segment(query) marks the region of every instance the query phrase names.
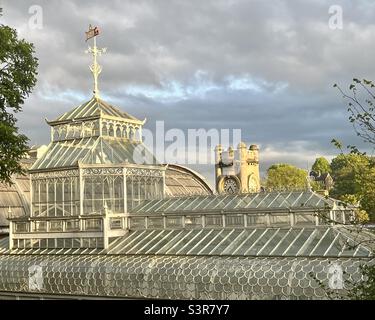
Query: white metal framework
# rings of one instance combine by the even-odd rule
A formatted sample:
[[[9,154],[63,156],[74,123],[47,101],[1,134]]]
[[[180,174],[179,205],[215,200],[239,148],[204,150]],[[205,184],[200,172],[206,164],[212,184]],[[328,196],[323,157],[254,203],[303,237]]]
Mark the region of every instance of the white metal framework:
[[[110,238],[123,235],[127,228],[127,220],[123,219],[131,209],[148,199],[160,199],[164,196],[165,174],[166,168],[158,163],[152,154],[146,149],[141,140],[141,130],[144,123],[108,104],[96,97],[52,121],[47,121],[51,128],[51,142],[43,156],[36,161],[30,169],[31,199],[30,211],[23,215],[12,211],[11,222],[11,248],[23,248],[27,247],[38,248],[107,248]]]

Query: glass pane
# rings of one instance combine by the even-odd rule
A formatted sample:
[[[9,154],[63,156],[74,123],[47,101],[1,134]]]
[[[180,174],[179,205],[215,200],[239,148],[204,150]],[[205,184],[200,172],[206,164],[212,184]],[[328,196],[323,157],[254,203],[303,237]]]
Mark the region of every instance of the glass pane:
[[[56,247],[55,240],[56,239],[47,239],[47,244],[48,248],[54,248]]]
[[[226,232],[229,230],[219,229],[213,229],[209,230],[203,230],[204,238],[204,240],[199,243],[194,249],[194,253],[198,254],[202,254],[201,251],[203,250],[207,250],[207,248],[211,243],[217,236],[219,234],[223,232],[223,231]],[[185,248],[189,251],[191,250],[191,247],[189,246],[190,248]],[[221,237],[218,239],[222,239]],[[211,249],[212,251],[212,247],[210,247]]]
[[[202,227],[202,217],[198,215],[194,216],[186,216],[185,219],[185,227],[188,228],[193,228]]]
[[[45,221],[39,221],[35,222],[35,231],[47,231],[47,222]]]
[[[324,254],[333,242],[335,237],[334,233],[330,231],[326,234],[321,236],[321,241],[320,241],[318,246],[314,249],[314,251],[310,253],[313,256],[323,256]]]
[[[165,247],[164,249],[167,255],[168,254],[175,254],[179,251],[186,246],[188,246],[191,250],[192,246],[192,245],[187,244],[190,242],[194,239],[202,234],[204,234],[202,229],[198,230],[197,229],[193,230],[187,230],[181,231],[180,236],[176,241],[168,243]]]
[[[68,220],[70,221],[66,221],[66,230],[68,231],[79,230],[80,228],[79,224],[79,220]]]
[[[326,256],[332,256],[337,257],[342,250],[343,248],[343,244],[346,242],[340,237],[338,237],[334,243],[333,243],[331,248],[330,249],[326,254]]]
[[[298,225],[315,225],[315,216],[312,214],[304,214],[296,213],[295,216],[295,224]]]
[[[163,228],[163,218],[158,218],[160,217],[155,218],[153,217],[149,217],[147,223],[148,223],[148,227],[151,228]]]
[[[40,181],[39,186],[40,184],[40,202],[44,203],[47,202],[47,185],[46,181],[42,180],[44,181]]]
[[[191,254],[195,254],[199,251],[196,250],[200,243],[205,242],[207,239],[211,230],[199,230],[201,231],[197,232],[184,241],[183,245],[181,244],[178,246],[174,252],[180,254],[185,254],[189,252],[190,250]]]
[[[277,249],[275,245],[275,250],[272,255],[282,256],[285,252],[290,246],[299,234],[301,231],[301,229],[288,229],[288,234],[282,242],[277,245]],[[304,235],[303,237],[300,241],[300,245],[299,250],[301,247],[303,239],[307,239],[311,234],[314,230],[308,230],[308,229],[303,231]]]
[[[20,223],[15,223],[15,231],[18,232],[28,232],[29,230],[29,225],[28,223],[18,222]]]
[[[234,249],[233,254],[239,255],[243,255],[257,239],[259,237],[266,231],[261,229],[256,229],[255,231],[251,230],[248,231],[251,231],[247,236],[246,240],[243,240],[240,244],[239,242],[237,248]]]
[[[63,222],[61,221],[51,221],[50,224],[50,231],[62,231],[63,229]]]
[[[132,229],[141,229],[145,228],[145,218],[141,218],[131,217],[130,219],[129,217],[129,222],[131,230]]]
[[[182,217],[178,217],[179,216],[175,217],[167,217],[166,220],[166,226],[169,227],[182,227]]]
[[[247,215],[247,224],[249,227],[254,226],[263,226],[267,225],[266,216],[264,215],[260,215],[251,214]]]
[[[225,218],[226,222],[226,226],[231,227],[240,227],[244,226],[244,215],[240,214],[236,214],[238,215],[226,215]]]
[[[205,218],[205,225],[208,227],[221,227],[223,224],[223,219],[221,215],[206,215]]]
[[[207,242],[205,248],[200,251],[199,254],[204,254],[202,255],[208,254],[216,248],[223,240],[225,238],[232,232],[232,230],[224,229],[214,237],[212,239],[210,242]]]
[[[122,219],[120,218],[111,218],[110,223],[110,228],[113,229],[121,229],[122,227]]]
[[[256,255],[264,246],[268,241],[274,234],[274,233],[278,231],[277,229],[267,229],[267,231],[261,235],[249,246],[245,252],[246,255]]]
[[[85,222],[85,230],[100,231],[102,227],[102,220],[100,219],[86,219]]]
[[[139,253],[145,253],[150,249],[152,248],[168,234],[171,232],[169,231],[164,231],[166,230],[159,232],[154,236],[150,239],[149,240],[145,245],[141,247],[141,251],[136,251]]]
[[[158,232],[162,232],[153,230],[144,237],[140,239],[139,240],[139,241],[133,244],[127,251],[127,253],[132,254],[136,253],[138,250],[147,245],[148,245],[149,241],[155,237],[153,236],[156,236]]]
[[[317,244],[321,237],[321,230],[319,230],[315,229],[315,233],[314,230],[309,230],[311,232],[307,232],[308,230],[304,230],[303,232],[297,239],[294,243],[288,250],[285,255],[290,255],[295,256],[301,249],[303,245],[305,248],[303,251],[298,254],[305,256],[309,255],[311,251],[315,246]],[[324,232],[326,231],[325,229]]]
[[[235,229],[228,235],[226,237],[221,243],[219,247],[218,247],[213,251],[209,254],[216,255],[227,254],[225,250],[230,249],[230,253],[234,251],[235,247],[236,249],[237,247],[234,243],[235,240],[237,244],[238,243],[239,237],[239,235],[245,231],[249,231],[248,230],[240,229]]]
[[[270,214],[270,222],[271,226],[290,226],[291,224],[290,219],[290,215],[288,214],[282,215],[278,215]]]
[[[259,252],[257,253],[260,255],[266,256],[270,254],[280,243],[280,242],[283,238],[289,231],[288,229],[282,229],[277,232],[269,243]]]
[[[167,245],[170,243],[176,243],[174,242],[178,240],[174,238],[182,231],[180,230],[173,230],[166,236],[163,237],[165,238],[156,245],[152,250],[153,251],[147,252],[150,254],[158,252],[160,250],[162,250],[161,254],[165,253],[167,249],[166,246]]]

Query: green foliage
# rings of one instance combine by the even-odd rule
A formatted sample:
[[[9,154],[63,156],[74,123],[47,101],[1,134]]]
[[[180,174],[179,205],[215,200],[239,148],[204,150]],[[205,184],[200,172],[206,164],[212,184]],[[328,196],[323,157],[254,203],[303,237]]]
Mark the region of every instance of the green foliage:
[[[374,266],[372,266],[362,265],[361,267],[360,265],[361,272],[364,279],[360,281],[357,283],[355,283],[349,292],[349,298],[353,300],[375,300],[375,270]]]
[[[270,167],[267,171],[267,179],[266,183],[267,189],[271,191],[274,190],[300,190],[306,188],[307,180],[306,182],[307,177],[307,173],[305,170],[301,169],[289,164],[275,164]]]
[[[37,68],[38,64],[37,59],[33,56],[34,52],[34,46],[24,40],[18,40],[16,30],[2,24],[0,27],[0,62],[1,66],[0,71],[0,111],[5,112],[6,107],[17,111],[21,110],[22,105],[36,83]],[[13,119],[11,115],[8,115],[9,119]]]
[[[11,178],[12,174],[24,172],[19,162],[27,150],[27,137],[19,133],[16,123],[15,113],[21,110],[25,100],[28,96],[36,83],[36,79],[38,63],[37,58],[34,57],[34,48],[32,44],[17,38],[16,30],[4,25],[0,25],[0,182],[4,182],[11,183]]]
[[[374,219],[375,215],[375,168],[373,159],[363,154],[350,153],[348,154],[340,154],[332,160],[331,166],[332,170],[332,175],[335,182],[334,187],[331,193],[333,197],[349,203],[357,202],[360,206],[360,209],[366,211],[371,219]]]
[[[363,171],[368,169],[369,163],[369,159],[367,156],[355,154],[340,154],[333,159],[331,163],[332,175],[335,182],[334,187],[331,193],[333,197],[339,198],[344,195],[350,194],[352,195],[356,195],[360,192],[361,188],[361,184],[363,179]]]
[[[359,195],[347,194],[340,196],[340,200],[343,201],[344,206],[349,205],[360,206],[360,200]],[[369,216],[366,210],[360,209],[355,210],[355,219],[352,223],[360,224],[364,224],[368,222],[369,220]]]
[[[331,142],[336,148],[342,150],[342,146],[341,142],[335,139],[332,139]]]
[[[347,146],[350,151],[350,155],[341,155],[336,158],[337,160],[331,164],[335,181],[335,186],[332,195],[340,198],[346,194],[355,195],[359,199],[361,209],[369,213],[372,220],[375,218],[375,171],[374,159],[367,157],[365,153],[360,153],[356,146]],[[343,96],[348,103],[349,121],[353,124],[356,134],[366,142],[375,145],[375,84],[371,81],[365,79],[361,80],[354,78],[349,87],[349,93],[345,92],[342,88],[335,84],[335,86]],[[343,153],[341,144],[334,139],[332,141]]]
[[[345,202],[354,204],[359,203],[360,207],[357,213],[357,223],[361,223],[366,222],[369,218],[374,221],[375,213],[375,166],[374,159],[359,151],[357,147],[353,146],[347,146],[351,153],[343,155],[342,144],[333,138],[332,142],[342,153],[332,161],[331,166],[335,182],[333,193]],[[349,121],[353,124],[356,134],[366,142],[375,145],[375,110],[374,106],[375,99],[374,90],[375,86],[372,81],[364,80],[360,80],[355,77],[349,87],[349,95],[337,85],[334,85],[340,92],[348,103]],[[375,266],[360,266],[363,278],[357,283],[351,283],[351,288],[349,291],[349,298],[356,300],[375,300]]]
[[[331,167],[329,162],[326,158],[322,157],[320,157],[316,159],[312,167],[312,170],[316,172],[320,172],[322,174],[327,173],[331,173]]]
[[[371,220],[375,220],[375,169],[371,164],[370,166],[366,168],[366,170],[362,173],[361,178],[360,201],[360,205],[362,209],[369,213]]]
[[[356,206],[359,205],[359,200],[357,195],[350,194],[346,194],[340,197],[340,198],[344,203],[354,205]]]
[[[312,190],[316,192],[319,191],[325,190],[325,187],[324,182],[318,181],[310,181],[310,185]]]

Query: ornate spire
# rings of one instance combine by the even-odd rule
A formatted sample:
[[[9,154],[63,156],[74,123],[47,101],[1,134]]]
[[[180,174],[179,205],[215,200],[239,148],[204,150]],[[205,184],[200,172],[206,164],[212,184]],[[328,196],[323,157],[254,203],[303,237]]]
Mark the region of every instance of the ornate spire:
[[[90,24],[89,29],[86,33],[86,41],[92,38],[94,38],[94,46],[92,47],[89,46],[87,51],[86,49],[86,53],[91,53],[93,57],[93,62],[91,66],[89,67],[93,75],[94,81],[94,88],[93,92],[95,98],[99,98],[98,79],[98,77],[102,70],[102,67],[98,64],[97,59],[98,56],[101,56],[101,54],[106,52],[106,48],[99,49],[96,45],[96,36],[99,35],[99,31],[98,27],[92,27]]]

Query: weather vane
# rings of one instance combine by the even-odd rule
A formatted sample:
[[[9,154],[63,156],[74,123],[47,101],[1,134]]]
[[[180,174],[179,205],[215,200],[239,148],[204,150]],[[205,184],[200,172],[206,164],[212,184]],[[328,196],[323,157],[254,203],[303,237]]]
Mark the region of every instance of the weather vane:
[[[93,62],[90,68],[94,78],[94,88],[93,92],[95,98],[99,98],[98,79],[98,77],[102,70],[102,67],[98,64],[97,59],[97,57],[106,52],[106,48],[99,49],[96,45],[96,36],[100,35],[99,34],[99,30],[98,27],[92,27],[90,24],[89,29],[86,33],[86,43],[89,39],[94,38],[94,43],[93,47],[88,46],[88,50],[84,51],[87,53],[91,53],[93,57]]]

